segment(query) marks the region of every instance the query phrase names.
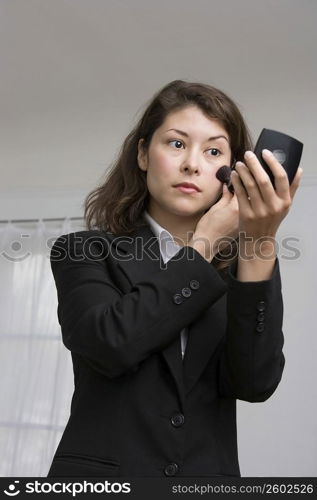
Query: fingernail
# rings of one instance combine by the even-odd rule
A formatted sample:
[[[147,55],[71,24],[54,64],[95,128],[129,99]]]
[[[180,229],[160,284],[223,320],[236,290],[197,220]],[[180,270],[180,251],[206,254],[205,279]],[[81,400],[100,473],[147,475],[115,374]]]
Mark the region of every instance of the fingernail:
[[[271,151],[267,149],[263,149],[262,152],[262,154],[269,156],[272,156],[272,152]]]
[[[254,157],[254,153],[251,151],[246,151],[244,155],[245,158],[252,158]]]

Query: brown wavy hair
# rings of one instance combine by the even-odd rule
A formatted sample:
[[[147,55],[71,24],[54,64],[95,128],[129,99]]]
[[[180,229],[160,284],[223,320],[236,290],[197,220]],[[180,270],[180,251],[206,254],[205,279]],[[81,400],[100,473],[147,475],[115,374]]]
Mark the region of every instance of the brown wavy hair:
[[[244,152],[253,148],[251,136],[239,109],[230,97],[220,90],[208,84],[186,82],[182,80],[174,80],[160,89],[146,105],[146,108],[138,122],[125,139],[116,158],[105,173],[105,180],[88,194],[84,202],[84,213],[85,223],[88,230],[95,229],[112,233],[116,235],[128,235],[148,223],[142,218],[143,211],[148,207],[149,197],[145,172],[139,168],[137,159],[139,139],[143,138],[143,150],[148,150],[152,137],[156,129],[160,127],[170,113],[177,111],[194,104],[201,109],[204,114],[212,119],[218,119],[229,135],[231,151],[231,164],[238,160],[243,161]],[[215,256],[212,262],[218,270],[226,268],[238,257],[238,238]]]

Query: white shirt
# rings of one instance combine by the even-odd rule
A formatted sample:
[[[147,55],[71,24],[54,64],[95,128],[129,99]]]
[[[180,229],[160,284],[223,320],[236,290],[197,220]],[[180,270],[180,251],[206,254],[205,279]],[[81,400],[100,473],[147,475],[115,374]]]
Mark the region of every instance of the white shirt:
[[[159,246],[161,255],[165,264],[167,262],[180,250],[181,246],[176,243],[170,233],[156,222],[149,214],[145,209],[143,214],[146,221],[147,220],[153,232],[158,239]],[[187,342],[187,338],[188,334],[186,328],[183,328],[180,333],[181,339],[181,348],[182,360],[184,357]]]

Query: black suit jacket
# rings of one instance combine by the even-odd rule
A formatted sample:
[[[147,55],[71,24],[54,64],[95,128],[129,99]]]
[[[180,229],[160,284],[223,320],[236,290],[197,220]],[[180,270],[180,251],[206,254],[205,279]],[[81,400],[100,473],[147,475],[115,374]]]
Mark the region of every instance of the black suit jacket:
[[[178,476],[240,476],[237,447],[236,422],[236,399],[260,403],[270,397],[280,381],[284,366],[282,322],[283,306],[278,257],[270,280],[255,282],[241,282],[236,279],[236,264],[232,264],[228,273],[218,270],[191,247],[184,246],[165,266],[162,260],[157,239],[147,224],[127,237],[118,237],[102,231],[80,231],[60,236],[51,249],[51,264],[58,295],[58,316],[64,344],[72,353],[75,390],[72,398],[70,416],[54,457],[48,476],[137,476],[141,477]],[[184,361],[181,356],[180,331],[188,326],[188,339]]]

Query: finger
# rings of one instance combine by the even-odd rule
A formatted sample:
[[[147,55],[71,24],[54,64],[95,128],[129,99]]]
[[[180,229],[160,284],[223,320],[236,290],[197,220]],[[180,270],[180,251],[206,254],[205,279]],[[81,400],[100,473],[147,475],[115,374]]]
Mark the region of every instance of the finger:
[[[223,183],[223,191],[224,197],[225,195],[228,199],[230,194],[230,193],[226,183]]]
[[[222,196],[220,202],[222,202],[222,204],[226,204],[229,203],[232,197],[232,196],[226,184],[224,183],[223,182],[222,191]]]
[[[234,193],[231,200],[230,201],[230,205],[234,208],[240,209],[239,208],[238,198],[236,194]]]
[[[249,202],[254,210],[261,208],[259,207],[265,203],[263,199],[258,185],[249,168],[242,162],[238,161],[235,168],[239,175],[246,191],[246,195],[249,200]]]
[[[239,208],[238,207],[238,199],[236,194],[234,190],[233,194],[228,188],[228,190],[230,197],[229,202],[231,206]]]
[[[297,189],[299,186],[301,178],[302,178],[303,170],[300,166],[297,170],[296,174],[290,186],[290,193],[291,199],[293,199]]]
[[[248,198],[247,193],[243,185],[242,181],[238,172],[234,170],[233,170],[231,174],[231,181],[233,185],[235,193],[237,197],[239,207],[239,211],[240,210],[246,213],[250,212],[251,207]]]
[[[290,198],[289,197],[289,183],[288,176],[285,170],[275,157],[271,151],[264,149],[262,152],[262,156],[265,162],[273,173],[274,177],[275,190],[279,197],[286,199]]]
[[[214,209],[222,208],[223,207],[227,205],[228,201],[226,197],[226,193],[225,192],[223,184],[214,201],[210,207],[210,208],[215,207]]]
[[[273,186],[269,176],[262,166],[260,162],[256,156],[252,151],[246,151],[244,156],[248,167],[252,174],[257,184],[259,190],[261,194],[262,199],[265,205],[269,205],[276,194]]]

